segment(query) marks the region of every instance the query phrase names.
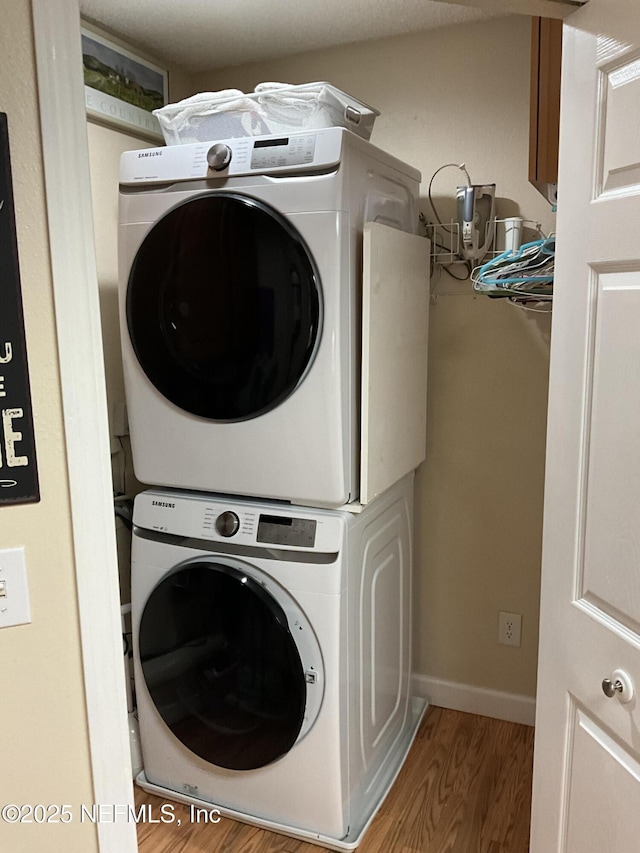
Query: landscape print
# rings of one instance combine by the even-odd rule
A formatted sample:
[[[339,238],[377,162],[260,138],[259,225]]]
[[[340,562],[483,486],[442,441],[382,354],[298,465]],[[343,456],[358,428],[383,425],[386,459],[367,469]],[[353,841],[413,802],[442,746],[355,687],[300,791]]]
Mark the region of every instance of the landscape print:
[[[103,93],[113,98],[148,112],[161,107],[165,104],[166,74],[161,70],[137,60],[127,52],[82,32],[82,46],[84,77],[85,86]]]

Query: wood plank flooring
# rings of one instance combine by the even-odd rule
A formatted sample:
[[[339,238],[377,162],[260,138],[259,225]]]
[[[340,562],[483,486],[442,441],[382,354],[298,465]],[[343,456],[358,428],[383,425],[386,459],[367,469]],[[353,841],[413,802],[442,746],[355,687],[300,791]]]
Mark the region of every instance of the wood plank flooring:
[[[529,835],[534,730],[530,727],[460,712],[431,707],[427,712],[405,765],[358,849],[358,853],[528,853]],[[189,822],[189,807],[174,803],[176,818],[181,818],[181,825],[145,823],[138,824],[139,853],[311,853],[319,853],[323,848],[224,818],[216,825]],[[156,818],[164,801],[136,788],[136,805],[148,804]]]

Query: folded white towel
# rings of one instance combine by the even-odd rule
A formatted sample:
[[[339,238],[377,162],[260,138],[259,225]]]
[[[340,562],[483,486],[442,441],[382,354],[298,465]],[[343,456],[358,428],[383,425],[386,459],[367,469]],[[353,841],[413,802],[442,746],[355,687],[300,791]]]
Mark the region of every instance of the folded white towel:
[[[262,82],[255,87],[255,92],[258,97],[259,102],[267,112],[269,122],[273,132],[278,132],[294,128],[308,126],[310,121],[315,117],[322,108],[326,87],[321,84],[312,84],[301,86],[291,86],[290,84],[273,82]]]
[[[281,89],[290,89],[292,85],[288,83],[274,82],[263,82],[256,85],[254,91],[259,94],[263,92],[280,90]]]
[[[215,92],[203,92],[153,111],[160,121],[162,128],[173,134],[179,134],[191,128],[193,123],[216,114],[225,113],[238,115],[246,131],[255,132],[256,126],[261,133],[264,122],[261,108],[255,97],[246,95],[241,90],[233,89],[228,89]]]
[[[193,95],[173,104],[169,105],[173,107],[189,105],[195,103],[204,102],[213,103],[232,98],[239,97],[243,97],[244,93],[240,90],[236,89],[227,89],[214,92],[204,92]]]
[[[312,102],[317,103],[325,88],[322,84],[313,84],[301,86],[292,86],[292,84],[272,82],[264,82],[257,85],[254,91],[259,96],[259,100],[262,101],[284,105],[299,105]]]

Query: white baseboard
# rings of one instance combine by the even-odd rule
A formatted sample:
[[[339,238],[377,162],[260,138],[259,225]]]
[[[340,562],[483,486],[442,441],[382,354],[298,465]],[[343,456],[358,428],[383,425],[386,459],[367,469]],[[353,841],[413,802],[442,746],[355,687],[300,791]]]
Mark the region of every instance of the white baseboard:
[[[533,726],[535,721],[535,698],[523,695],[509,693],[452,682],[414,673],[413,678],[413,688],[416,695],[427,699],[429,703],[436,706]]]

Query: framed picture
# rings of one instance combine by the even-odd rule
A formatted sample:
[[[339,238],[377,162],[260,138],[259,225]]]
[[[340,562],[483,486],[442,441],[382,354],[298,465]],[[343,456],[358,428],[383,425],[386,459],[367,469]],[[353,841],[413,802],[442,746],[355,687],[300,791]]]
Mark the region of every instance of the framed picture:
[[[152,111],[165,105],[168,99],[168,72],[83,25],[81,32],[85,96],[85,102],[88,118],[99,123],[116,127],[125,132],[155,141],[164,140],[159,124]]]
[[[2,308],[0,315],[0,506],[5,504],[38,502],[40,498],[37,467],[35,440],[25,334],[15,218],[7,117],[5,113],[0,113],[0,304]]]

